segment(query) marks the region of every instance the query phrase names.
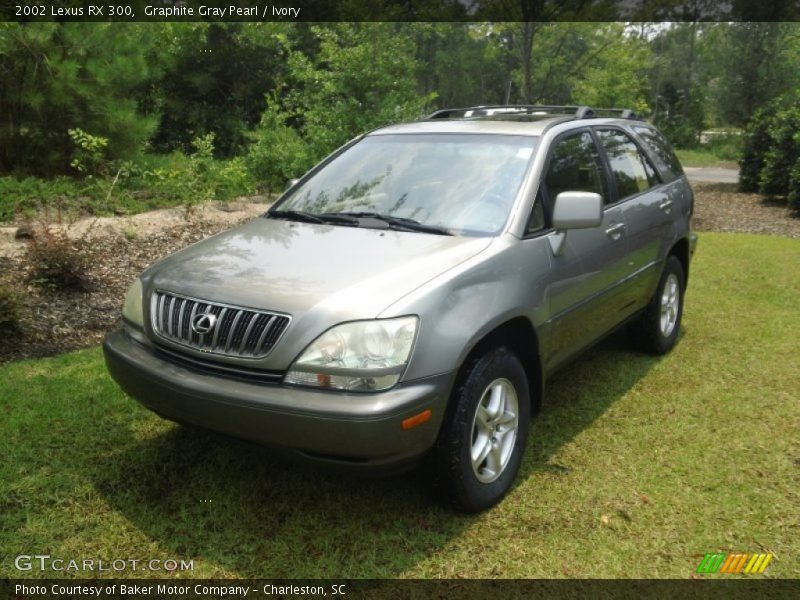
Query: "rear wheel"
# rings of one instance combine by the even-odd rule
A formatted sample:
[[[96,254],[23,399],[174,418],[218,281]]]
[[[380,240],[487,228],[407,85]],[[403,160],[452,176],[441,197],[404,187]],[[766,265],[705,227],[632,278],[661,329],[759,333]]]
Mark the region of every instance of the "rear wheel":
[[[683,309],[683,301],[685,282],[685,277],[682,263],[674,256],[670,255],[667,260],[655,293],[644,313],[634,325],[633,329],[637,344],[646,352],[656,355],[666,354],[675,345],[679,332]]]
[[[520,465],[525,446],[530,418],[530,402],[528,382],[523,368],[517,356],[505,347],[490,350],[472,362],[453,395],[451,408],[433,452],[430,475],[434,483],[452,503],[464,511],[475,512],[489,508],[501,500],[511,487]]]

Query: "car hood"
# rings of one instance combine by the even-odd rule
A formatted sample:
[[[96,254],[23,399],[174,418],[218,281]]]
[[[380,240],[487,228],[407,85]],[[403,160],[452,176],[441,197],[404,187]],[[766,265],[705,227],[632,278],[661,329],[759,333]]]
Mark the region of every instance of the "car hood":
[[[386,307],[434,277],[474,256],[489,246],[493,238],[475,238],[305,223],[259,218],[248,223],[197,243],[166,258],[149,269],[144,278],[150,287],[217,302],[289,313],[297,318],[317,307],[341,320],[375,317]]]

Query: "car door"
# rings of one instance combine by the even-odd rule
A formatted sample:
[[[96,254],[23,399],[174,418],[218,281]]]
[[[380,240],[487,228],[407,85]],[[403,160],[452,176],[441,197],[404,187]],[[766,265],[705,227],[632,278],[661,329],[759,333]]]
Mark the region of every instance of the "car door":
[[[595,130],[608,165],[616,195],[616,205],[621,209],[626,228],[628,250],[626,279],[620,282],[620,304],[618,314],[620,321],[647,304],[657,283],[663,242],[669,238],[669,229],[672,223],[670,215],[674,201],[670,196],[670,186],[665,186],[651,161],[629,133],[618,127],[608,126],[597,126]]]
[[[606,170],[594,134],[588,128],[568,132],[555,139],[552,144],[534,208],[541,204],[543,208],[546,236],[557,236],[561,234],[548,228],[556,196],[562,191],[586,191],[600,193],[609,204],[604,210],[602,225],[596,228],[568,230],[562,249],[551,257],[551,277],[547,284],[546,296],[549,307],[549,317],[544,325],[546,342],[544,350],[546,367],[553,368],[607,332],[614,324],[615,285],[624,277],[627,250],[625,228],[622,211],[618,206],[614,206]]]

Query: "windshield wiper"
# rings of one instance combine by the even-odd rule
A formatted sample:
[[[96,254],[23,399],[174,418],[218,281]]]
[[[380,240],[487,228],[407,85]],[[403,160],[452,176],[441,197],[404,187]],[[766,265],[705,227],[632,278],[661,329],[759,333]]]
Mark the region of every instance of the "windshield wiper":
[[[342,212],[338,213],[325,213],[326,216],[340,216],[360,219],[365,218],[371,218],[385,222],[391,229],[422,232],[450,236],[454,235],[449,229],[440,226],[424,224],[411,218],[390,216],[374,212]]]
[[[334,213],[325,213],[317,214],[303,211],[289,210],[277,210],[266,212],[265,217],[270,218],[294,220],[317,224],[328,223],[344,224],[345,225],[358,226],[359,222],[356,218],[349,216],[341,215]]]
[[[268,211],[264,216],[267,218],[282,219],[299,221],[311,223],[324,223],[324,221],[316,215],[312,213],[302,211],[290,210],[275,210],[273,211]]]

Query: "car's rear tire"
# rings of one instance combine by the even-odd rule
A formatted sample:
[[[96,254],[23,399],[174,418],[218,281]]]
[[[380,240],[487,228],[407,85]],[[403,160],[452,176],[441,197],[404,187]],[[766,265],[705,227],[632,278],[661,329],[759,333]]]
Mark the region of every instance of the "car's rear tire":
[[[685,287],[685,276],[682,264],[675,255],[670,255],[667,259],[655,293],[644,312],[633,326],[633,332],[637,345],[644,351],[654,355],[662,355],[668,352],[674,347],[679,334],[683,310],[683,303]]]
[[[465,512],[476,512],[489,508],[501,500],[510,489],[520,466],[527,438],[530,419],[530,398],[527,377],[518,357],[504,346],[488,351],[470,362],[463,376],[454,390],[449,411],[429,461],[429,475],[434,485],[446,499]]]

